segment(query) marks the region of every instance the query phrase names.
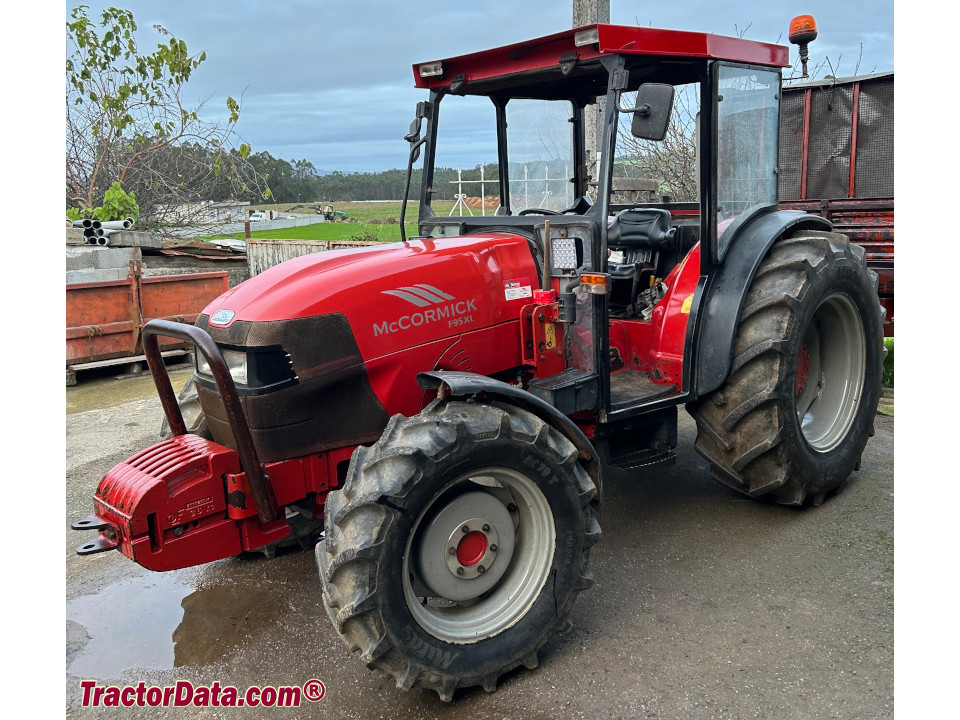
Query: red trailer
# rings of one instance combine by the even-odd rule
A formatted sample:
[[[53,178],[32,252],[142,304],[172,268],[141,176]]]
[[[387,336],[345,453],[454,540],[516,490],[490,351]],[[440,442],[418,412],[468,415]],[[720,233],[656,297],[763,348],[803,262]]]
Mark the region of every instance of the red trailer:
[[[228,289],[228,274],[224,272],[196,273],[165,276],[144,277],[141,263],[131,263],[127,277],[121,280],[66,284],[66,351],[67,385],[75,384],[75,372],[80,369],[145,360],[141,336],[143,325],[151,319],[163,319],[180,322],[195,323],[205,305]],[[190,344],[181,340],[162,338],[159,347],[165,353],[184,351]]]
[[[781,208],[798,210],[822,216],[833,223],[835,229],[866,249],[868,264],[879,276],[878,294],[885,310],[884,335],[893,337],[894,250],[894,72],[873,74],[784,85],[781,113],[779,191]]]

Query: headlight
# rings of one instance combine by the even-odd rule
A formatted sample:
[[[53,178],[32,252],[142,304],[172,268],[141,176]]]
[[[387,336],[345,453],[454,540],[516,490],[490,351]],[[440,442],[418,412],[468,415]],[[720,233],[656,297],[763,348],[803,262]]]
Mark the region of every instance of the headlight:
[[[236,384],[247,385],[247,353],[239,351],[222,349],[221,353],[228,368],[231,376]],[[205,357],[200,351],[196,352],[198,373],[212,377],[213,373]]]
[[[217,345],[240,395],[257,394],[273,391],[299,382],[290,355],[277,345],[240,348],[236,346]],[[211,368],[205,357],[198,350],[196,364],[199,382],[211,389],[216,387]]]

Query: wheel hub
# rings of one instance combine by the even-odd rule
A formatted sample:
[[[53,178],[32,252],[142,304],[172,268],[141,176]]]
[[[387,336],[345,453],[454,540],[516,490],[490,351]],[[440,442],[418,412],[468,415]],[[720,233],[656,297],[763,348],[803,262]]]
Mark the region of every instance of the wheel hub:
[[[461,494],[443,506],[426,527],[417,550],[420,579],[437,596],[457,603],[475,599],[493,587],[503,574],[509,564],[513,552],[515,537],[513,521],[509,511],[500,499],[488,492],[474,491]]]
[[[855,303],[846,294],[834,293],[823,300],[816,310],[805,333],[801,351],[798,357],[796,411],[801,430],[809,446],[817,452],[829,452],[839,447],[852,425],[860,404],[865,382],[866,346],[864,326]],[[804,377],[800,387],[801,372]]]
[[[410,532],[402,569],[404,595],[409,611],[423,629],[442,641],[460,644],[474,643],[499,634],[519,621],[536,601],[550,575],[555,550],[556,534],[551,506],[535,481],[510,467],[494,466],[477,469],[461,476],[446,485],[423,510]]]
[[[464,536],[458,544],[455,553],[459,562],[465,566],[472,566],[476,564],[486,552],[488,546],[485,535],[477,531],[472,531],[468,535]]]
[[[446,550],[446,564],[451,573],[461,579],[470,579],[478,577],[486,572],[494,561],[499,550],[499,536],[494,526],[484,518],[471,518],[451,534],[447,541]]]

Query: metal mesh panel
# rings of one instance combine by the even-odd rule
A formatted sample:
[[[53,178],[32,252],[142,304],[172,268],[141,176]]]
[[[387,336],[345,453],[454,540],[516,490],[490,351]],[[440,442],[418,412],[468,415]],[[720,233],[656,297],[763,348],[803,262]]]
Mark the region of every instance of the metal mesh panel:
[[[835,85],[816,89],[812,92],[807,174],[807,198],[846,198],[848,193],[852,123],[852,86]]]
[[[800,199],[802,151],[803,141],[803,114],[805,93],[801,91],[784,92],[781,104],[779,162],[779,198],[783,201]]]
[[[894,86],[893,77],[861,83],[856,156],[855,197],[892,197],[894,193]]]

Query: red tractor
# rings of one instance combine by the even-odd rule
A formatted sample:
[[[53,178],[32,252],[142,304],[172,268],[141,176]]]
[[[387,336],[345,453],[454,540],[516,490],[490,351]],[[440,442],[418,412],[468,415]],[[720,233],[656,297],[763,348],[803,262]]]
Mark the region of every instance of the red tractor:
[[[324,534],[315,547],[325,607],[338,632],[368,667],[391,674],[400,688],[425,687],[449,701],[457,688],[479,685],[493,692],[501,675],[518,666],[535,667],[540,646],[566,625],[577,593],[591,586],[590,549],[602,536],[598,522],[603,476],[641,477],[674,462],[680,404],[697,419],[697,446],[718,480],[747,495],[789,505],[819,504],[858,466],[878,400],[883,356],[881,308],[863,253],[821,217],[777,208],[778,132],[781,68],[788,66],[788,48],[716,35],[599,24],[517,44],[413,67],[416,86],[429,91],[409,131],[410,167],[423,154],[418,236],[392,244],[309,255],[285,262],[225,293],[207,307],[194,326],[152,320],[144,329],[144,345],[173,436],[120,463],[103,478],[94,497],[94,514],[73,526],[100,532],[77,550],[82,554],[114,549],[154,571],[181,568]],[[631,136],[653,146],[665,137],[680,86],[695,97],[697,197],[691,202],[611,204],[621,117]],[[493,215],[449,217],[434,213],[434,170],[450,126],[483,118],[465,107],[487,109],[495,155],[500,206]],[[159,336],[192,341],[198,354],[194,383],[202,413],[188,430],[158,351]],[[597,170],[586,158],[586,116],[603,113]]]

